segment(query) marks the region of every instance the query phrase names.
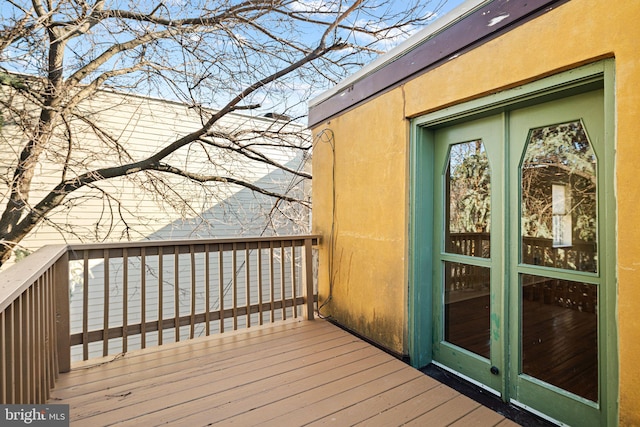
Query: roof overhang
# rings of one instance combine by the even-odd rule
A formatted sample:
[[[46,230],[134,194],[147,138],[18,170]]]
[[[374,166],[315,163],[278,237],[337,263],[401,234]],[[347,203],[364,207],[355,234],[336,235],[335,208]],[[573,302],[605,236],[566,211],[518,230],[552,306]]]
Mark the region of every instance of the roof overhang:
[[[500,0],[468,0],[432,23],[397,47],[366,66],[334,87],[309,102],[309,128],[319,124],[393,88],[497,37],[553,9],[570,0],[530,0],[526,1]]]

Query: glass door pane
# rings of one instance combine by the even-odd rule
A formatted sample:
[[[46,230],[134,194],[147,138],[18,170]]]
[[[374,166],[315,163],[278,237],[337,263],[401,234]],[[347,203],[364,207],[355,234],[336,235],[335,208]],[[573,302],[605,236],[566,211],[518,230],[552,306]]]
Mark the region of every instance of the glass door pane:
[[[450,146],[445,175],[445,199],[444,204],[446,211],[445,242],[445,252],[469,257],[490,258],[491,192],[491,176],[488,158],[482,139],[472,141],[457,143]],[[490,358],[490,268],[462,262],[444,262],[444,287],[445,309],[444,316],[445,340],[488,359]]]
[[[597,200],[596,195],[597,171],[597,161],[582,121],[576,120],[568,122],[530,129],[521,170],[521,193],[522,263],[586,272],[597,272]]]
[[[597,307],[598,291],[597,286],[588,283],[563,280],[525,274],[521,276],[522,290],[522,372],[592,401],[598,401],[598,324]]]
[[[445,340],[451,343],[488,359],[490,358],[490,268],[482,267],[461,263],[445,262]]]
[[[482,139],[454,144],[450,148],[446,171],[446,193],[445,208],[447,208],[445,234],[445,250],[449,253],[477,257],[490,258],[491,192],[491,175],[488,157]]]

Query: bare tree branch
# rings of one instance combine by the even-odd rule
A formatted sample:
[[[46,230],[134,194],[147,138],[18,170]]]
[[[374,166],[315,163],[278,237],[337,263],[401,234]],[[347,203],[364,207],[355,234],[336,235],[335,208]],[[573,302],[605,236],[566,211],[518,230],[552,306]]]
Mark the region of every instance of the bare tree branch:
[[[131,3],[129,9],[114,0],[6,0],[0,20],[0,102],[4,124],[0,132],[0,144],[9,148],[0,154],[0,266],[36,226],[43,224],[80,239],[82,232],[72,224],[55,222],[90,203],[104,203],[91,238],[117,233],[115,224],[124,224],[121,232],[132,237],[138,232],[129,218],[145,215],[124,204],[118,188],[132,186],[157,203],[182,215],[203,218],[202,211],[242,188],[258,197],[274,198],[264,213],[285,220],[299,218],[296,210],[311,206],[299,190],[312,175],[298,163],[309,155],[312,145],[302,126],[283,119],[286,115],[303,118],[307,111],[300,108],[312,95],[338,81],[391,45],[387,44],[423,25],[444,0],[437,0],[433,10],[422,0],[366,2],[362,0],[314,2],[299,0],[207,0],[180,2],[153,0]],[[178,100],[174,108],[190,118],[189,127],[174,126],[176,132],[149,142],[153,148],[131,146],[129,131],[143,113],[128,102],[152,102],[136,98],[136,94]],[[279,171],[285,178],[276,186],[254,180],[265,171]],[[256,117],[268,111],[276,113],[270,121],[240,117],[239,112]],[[119,123],[125,110],[132,114],[131,123]],[[150,105],[143,114],[154,115]]]

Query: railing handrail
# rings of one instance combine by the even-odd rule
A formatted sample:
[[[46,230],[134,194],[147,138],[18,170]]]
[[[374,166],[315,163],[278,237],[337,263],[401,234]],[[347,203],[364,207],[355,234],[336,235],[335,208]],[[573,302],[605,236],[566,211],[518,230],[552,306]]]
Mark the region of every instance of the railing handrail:
[[[20,295],[48,269],[67,253],[68,246],[64,244],[48,245],[41,248],[33,253],[23,262],[19,262],[0,272],[0,312],[7,308]]]
[[[148,240],[132,242],[90,243],[72,244],[68,246],[70,252],[77,251],[82,251],[98,249],[100,250],[107,249],[161,247],[184,246],[210,244],[210,245],[221,244],[265,242],[298,241],[309,239],[313,239],[313,244],[317,244],[321,235],[309,234],[305,235],[288,235],[230,238],[204,238],[165,240]]]
[[[0,311],[4,310],[11,303],[45,271],[59,260],[67,251],[73,260],[73,254],[77,251],[129,248],[185,246],[208,244],[212,245],[219,244],[245,243],[312,239],[315,246],[320,239],[319,235],[308,234],[308,235],[269,236],[234,238],[162,240],[154,240],[130,242],[63,244],[46,245],[29,255],[25,262],[18,262],[3,271],[0,271]]]

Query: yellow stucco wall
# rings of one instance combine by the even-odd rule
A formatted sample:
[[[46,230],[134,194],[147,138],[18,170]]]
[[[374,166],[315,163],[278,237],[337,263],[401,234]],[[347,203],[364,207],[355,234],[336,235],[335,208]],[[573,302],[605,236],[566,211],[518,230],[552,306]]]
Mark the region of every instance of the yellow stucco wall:
[[[329,276],[328,251],[332,219],[335,233],[333,267],[332,300],[323,307],[322,314],[333,316],[338,321],[397,352],[406,352],[407,317],[408,175],[409,124],[405,117],[412,117],[528,82],[606,57],[615,57],[615,86],[616,157],[617,243],[619,379],[620,425],[640,425],[640,317],[637,313],[640,306],[640,188],[638,177],[640,165],[640,47],[640,1],[573,0],[439,67],[393,90],[314,128],[316,136],[321,130],[332,131],[335,145],[335,159],[328,143],[317,142],[314,150],[313,169],[314,229],[323,236],[319,274],[321,303],[329,294]],[[335,190],[332,184],[332,161],[335,161]],[[332,201],[335,192],[335,218],[332,212]]]
[[[388,108],[380,109],[376,104],[366,105],[314,129],[317,136],[324,129],[329,129],[334,133],[325,133],[318,137],[314,147],[314,206],[319,207],[314,212],[314,231],[323,235],[323,249],[328,251],[332,226],[335,238],[332,299],[320,312],[324,315],[331,315],[345,325],[398,353],[402,353],[405,340],[405,323],[404,315],[406,303],[405,280],[406,211],[404,207],[408,182],[405,175],[406,149],[408,142],[408,129],[402,115],[402,100],[399,91],[389,95],[390,102]],[[320,303],[327,299],[329,291],[329,272],[325,265],[319,269]],[[334,172],[336,184],[335,211],[332,186]],[[321,263],[326,263],[327,257],[321,255]]]

